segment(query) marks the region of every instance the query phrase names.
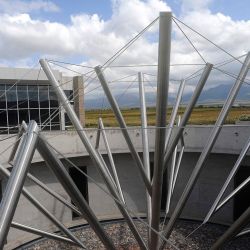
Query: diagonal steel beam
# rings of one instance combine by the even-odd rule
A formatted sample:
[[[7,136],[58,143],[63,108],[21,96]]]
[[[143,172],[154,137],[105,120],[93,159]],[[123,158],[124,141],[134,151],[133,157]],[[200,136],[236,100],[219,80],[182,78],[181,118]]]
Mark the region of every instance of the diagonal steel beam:
[[[202,152],[197,162],[195,167],[192,172],[187,184],[184,190],[168,223],[164,231],[164,236],[169,237],[173,229],[174,225],[176,221],[183,209],[185,204],[188,199],[195,184],[204,165],[204,164],[208,157],[212,149],[221,130],[223,124],[231,107],[246,76],[248,72],[250,64],[250,53],[248,53],[243,64],[239,74],[235,83],[232,87],[225,102],[216,122],[214,127]]]
[[[250,220],[250,206],[227,230],[214,244],[211,248],[211,250],[217,250],[221,249],[224,244],[235,236],[245,227],[249,224]]]
[[[69,208],[77,214],[81,216],[82,214],[72,203],[68,201],[59,194],[54,191],[48,187],[42,182],[34,176],[29,173],[28,172],[27,178],[34,182],[36,184],[41,188],[52,196],[63,204],[67,207]]]
[[[185,147],[184,143],[180,143],[182,144],[181,149],[179,153],[178,159],[176,165],[176,167],[174,175],[172,190],[172,194],[173,193],[175,186],[179,171],[179,170],[183,156],[185,148]],[[180,141],[184,141],[183,139]]]
[[[113,243],[103,229],[97,218],[79,190],[70,176],[68,172],[64,166],[61,162],[57,157],[52,148],[47,144],[46,145],[45,139],[40,134],[38,144],[38,150],[41,155],[45,161],[47,165],[53,172],[57,178],[71,198],[89,224],[103,243],[108,249],[115,249]]]
[[[112,195],[119,201],[120,197],[116,189],[111,181],[108,173],[106,170],[107,166],[105,166],[105,162],[101,159],[97,151],[95,150],[81,124],[64,92],[57,81],[51,69],[46,60],[42,59],[41,58],[40,63],[52,86],[56,93],[58,98],[61,102],[77,132],[80,138],[91,158],[96,167],[103,178],[107,187]],[[121,204],[115,200],[117,206],[124,217],[134,236],[138,243],[142,249],[148,249],[144,241],[136,227],[136,226],[125,207]],[[102,239],[107,241],[106,236]],[[108,249],[113,249],[112,247]]]
[[[177,128],[172,140],[167,149],[167,152],[165,153],[164,162],[164,172],[167,168],[167,165],[174,150],[179,141],[183,134],[184,129],[191,115],[193,109],[197,101],[206,82],[213,67],[213,65],[209,63],[207,63],[204,69],[197,85],[191,98],[185,110],[180,123],[180,126]]]
[[[8,234],[12,219],[14,215],[21,193],[30,164],[36,147],[39,129],[35,121],[31,121],[26,133],[23,138],[18,151],[17,156],[4,193],[0,206],[0,249],[3,249],[5,242],[6,238]]]
[[[95,149],[98,149],[99,148],[100,140],[100,136],[101,132],[99,122],[98,124],[97,133],[96,138]]]
[[[237,160],[229,174],[226,180],[221,189],[214,202],[204,220],[203,223],[206,223],[210,218],[216,209],[216,208],[222,197],[225,192],[228,185],[238,170],[241,165],[241,163],[243,160],[250,147],[250,136],[241,151],[239,156]]]
[[[151,194],[151,186],[150,181],[147,176],[145,172],[143,164],[133,144],[127,129],[127,127],[124,119],[118,105],[109,88],[108,84],[102,71],[100,66],[96,66],[98,67],[95,67],[95,71],[104,91],[110,104],[115,115],[116,119],[119,124],[122,133],[124,137],[132,156],[140,172],[142,178],[147,189],[149,194]]]
[[[11,227],[16,229],[31,233],[37,235],[51,239],[56,240],[67,243],[74,244],[79,245],[77,244],[68,238],[67,238],[63,236],[52,233],[51,233],[38,229],[25,225],[16,222],[12,222],[11,225]]]
[[[138,74],[139,92],[140,101],[141,119],[142,136],[143,156],[143,162],[146,174],[148,179],[151,180],[150,163],[149,147],[148,136],[147,114],[146,108],[145,93],[145,91],[143,77],[143,75],[140,71]],[[147,208],[147,216],[149,225],[151,225],[152,211],[151,196],[147,193],[146,192]],[[148,227],[148,238],[150,238],[150,231]]]
[[[174,122],[175,122],[178,111],[181,101],[185,85],[185,80],[182,80],[178,90],[176,100],[174,105],[173,108],[170,119],[166,136],[165,143],[165,151],[166,153],[167,149],[171,136],[173,130]]]
[[[11,152],[9,156],[8,163],[11,163],[14,159],[16,152],[20,143],[20,139],[23,134],[24,130],[23,131],[23,126],[21,125],[18,132],[16,137],[16,141],[13,147],[12,148]]]
[[[108,156],[112,172],[116,186],[118,190],[118,192],[123,203],[125,203],[124,195],[123,194],[119,179],[116,169],[112,154],[107,138],[103,123],[101,118],[99,118],[99,125],[104,142]]]
[[[244,181],[234,190],[219,203],[216,208],[214,212],[216,212],[220,209],[229,201],[239,192],[244,188],[250,183],[250,177],[249,177]]]
[[[166,209],[166,214],[168,214],[170,208],[170,204],[172,195],[173,187],[174,177],[176,165],[176,160],[177,156],[178,146],[176,145],[175,149],[172,155],[172,159],[169,173],[168,184],[167,194]],[[180,115],[178,121],[177,126],[181,125],[180,124]]]
[[[73,201],[77,206],[81,213],[93,229],[105,246],[109,249],[115,249],[115,248],[112,242],[109,238],[104,231],[97,218],[94,214],[84,198],[75,184],[71,178],[69,174],[61,162],[57,157],[53,150],[46,142],[46,141],[40,133],[37,148],[38,151],[44,160],[46,164],[53,172]],[[26,129],[25,123],[23,128]]]
[[[84,248],[86,248],[85,247],[79,239],[73,235],[71,231],[64,226],[60,221],[43,206],[27,189],[23,187],[22,192],[22,193],[38,210],[45,216],[54,224],[66,235],[73,241],[77,243],[80,246]],[[7,178],[9,178],[10,174],[10,171],[5,168],[0,164],[0,172]]]
[[[62,197],[62,196],[55,192],[34,176],[28,172],[27,177],[29,179],[39,186],[45,191],[51,195],[66,206],[79,215],[82,215],[80,211],[72,204]],[[27,128],[27,124],[23,121],[20,129],[18,134],[17,135],[16,141],[13,148],[12,149],[8,162],[12,165],[11,163],[13,160],[15,156],[20,140],[21,137]]]

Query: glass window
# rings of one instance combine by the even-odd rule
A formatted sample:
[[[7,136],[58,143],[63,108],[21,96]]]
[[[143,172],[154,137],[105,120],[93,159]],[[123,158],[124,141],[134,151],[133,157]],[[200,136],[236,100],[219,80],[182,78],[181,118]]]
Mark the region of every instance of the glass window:
[[[60,128],[60,120],[59,113],[58,109],[52,109],[50,110],[51,118],[51,129],[54,130],[59,130]]]
[[[6,109],[6,105],[5,90],[5,85],[0,85],[0,109]]]
[[[64,90],[65,93],[68,99],[71,100],[73,99],[73,90]]]
[[[8,116],[9,126],[17,126],[18,124],[18,111],[16,110],[8,110]]]
[[[6,129],[7,125],[7,114],[5,110],[0,110],[0,129]]]
[[[58,101],[56,94],[53,90],[52,87],[49,87],[49,95],[50,103],[50,107],[57,107],[59,106]]]
[[[8,109],[16,109],[17,107],[17,101],[16,90],[16,86],[11,87],[13,86],[11,85],[6,85],[6,89],[7,105]]]
[[[24,108],[23,110],[19,110],[19,121],[21,125],[22,121],[26,121],[24,122],[29,123],[29,114],[27,109],[25,110]]]
[[[27,85],[18,85],[17,88],[18,103],[18,107],[19,109],[22,108],[28,108],[28,95],[27,91],[28,89]]]
[[[42,129],[50,129],[50,119],[48,119],[50,115],[50,113],[49,109],[41,109],[40,111],[41,121],[42,125],[43,123],[42,128],[46,123],[46,126]]]
[[[38,123],[40,123],[39,114],[39,109],[30,109],[30,120],[34,120]]]
[[[44,85],[46,86],[39,86],[39,93],[40,107],[43,108],[47,108],[49,107],[48,90],[48,85]]]
[[[39,107],[38,100],[38,86],[28,86],[29,102],[29,107],[32,108],[37,108]]]

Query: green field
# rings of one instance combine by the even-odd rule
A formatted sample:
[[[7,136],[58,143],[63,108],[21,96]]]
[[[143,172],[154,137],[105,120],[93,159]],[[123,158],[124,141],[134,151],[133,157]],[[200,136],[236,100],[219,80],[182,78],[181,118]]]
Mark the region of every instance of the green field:
[[[204,125],[209,124],[214,124],[216,120],[221,109],[220,107],[196,107],[193,111],[190,119],[188,124]],[[118,126],[112,110],[87,110],[86,113],[86,127],[96,127],[97,123],[98,117],[102,117],[105,126],[109,127],[113,127]],[[136,126],[140,125],[140,110],[137,108],[133,108],[131,109],[123,109],[121,110],[127,125],[130,126]],[[226,120],[226,124],[234,124],[236,120],[243,116],[250,117],[250,107],[233,107],[230,111]],[[148,125],[155,125],[155,108],[148,108],[147,111]],[[171,107],[168,111],[167,119],[169,119],[172,110]],[[185,109],[180,107],[179,114],[182,115]]]

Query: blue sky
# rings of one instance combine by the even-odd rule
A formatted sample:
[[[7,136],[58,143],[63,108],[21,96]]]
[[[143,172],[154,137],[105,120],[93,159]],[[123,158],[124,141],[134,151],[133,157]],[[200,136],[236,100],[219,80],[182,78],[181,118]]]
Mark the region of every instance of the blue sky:
[[[106,21],[112,14],[112,8],[110,0],[76,0],[72,1],[68,0],[53,0],[52,2],[56,4],[60,8],[60,12],[38,12],[36,11],[31,14],[33,17],[52,21],[61,22],[65,24],[70,23],[70,15],[74,15],[82,13],[87,13],[91,15],[96,14],[100,15]],[[213,1],[209,4],[210,11],[214,13],[220,12],[231,17],[236,20],[249,20],[250,0],[217,0]],[[168,0],[170,1],[165,1],[171,8],[176,15],[180,15],[181,12],[182,0]],[[198,1],[204,1],[200,0]]]

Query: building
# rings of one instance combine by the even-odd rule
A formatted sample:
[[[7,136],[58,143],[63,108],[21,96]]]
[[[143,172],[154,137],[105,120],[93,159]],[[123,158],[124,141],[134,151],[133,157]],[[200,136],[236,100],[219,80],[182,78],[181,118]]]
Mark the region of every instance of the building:
[[[0,133],[15,133],[18,131],[18,127],[24,119],[27,123],[31,120],[35,120],[45,130],[65,130],[65,126],[70,125],[69,119],[65,118],[65,112],[61,107],[53,90],[48,81],[46,76],[42,70],[36,69],[8,68],[0,68]],[[73,87],[75,90],[75,109],[77,113],[84,117],[83,100],[78,97],[78,92],[83,90],[83,83],[80,77],[70,77],[64,76],[62,72],[55,70],[54,73],[58,81],[61,83],[65,93],[71,101],[73,98]],[[85,121],[81,118],[83,123]]]

